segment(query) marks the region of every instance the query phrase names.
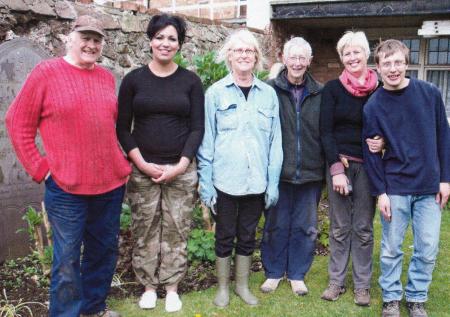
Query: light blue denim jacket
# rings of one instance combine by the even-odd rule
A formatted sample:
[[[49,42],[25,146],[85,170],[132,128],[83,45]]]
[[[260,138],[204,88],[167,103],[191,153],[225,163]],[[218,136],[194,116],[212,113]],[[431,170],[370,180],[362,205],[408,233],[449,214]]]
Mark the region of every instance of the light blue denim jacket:
[[[236,196],[263,193],[269,188],[277,187],[283,159],[278,99],[273,88],[255,77],[247,99],[234,81],[233,76],[229,75],[212,85],[207,91],[205,97],[205,134],[197,155],[200,190],[200,198],[207,203],[211,192],[215,192],[214,187],[225,193]]]

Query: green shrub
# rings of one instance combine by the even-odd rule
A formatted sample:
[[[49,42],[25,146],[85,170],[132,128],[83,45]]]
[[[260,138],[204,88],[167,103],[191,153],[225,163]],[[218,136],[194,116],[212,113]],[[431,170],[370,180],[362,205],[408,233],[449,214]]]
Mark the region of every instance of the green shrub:
[[[212,84],[225,77],[229,73],[224,62],[218,63],[216,61],[216,52],[210,51],[203,55],[195,56],[193,60],[195,68],[197,74],[200,78],[203,84],[205,90],[211,86]]]
[[[131,224],[131,209],[129,205],[125,203],[122,203],[122,209],[120,217],[120,230],[125,231],[126,231],[130,228]]]
[[[203,261],[212,262],[215,260],[215,242],[214,233],[211,231],[207,231],[203,229],[196,228],[191,231],[187,244],[188,256],[189,261],[194,262],[205,262]]]
[[[180,52],[177,52],[173,59],[176,64],[184,68],[187,68],[188,66],[188,62]]]

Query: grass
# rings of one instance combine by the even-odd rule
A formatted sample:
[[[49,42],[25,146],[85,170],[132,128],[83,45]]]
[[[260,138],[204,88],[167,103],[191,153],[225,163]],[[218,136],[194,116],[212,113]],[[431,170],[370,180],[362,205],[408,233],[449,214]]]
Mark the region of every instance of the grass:
[[[155,316],[218,317],[228,317],[237,316],[241,317],[298,316],[309,316],[314,317],[333,316],[381,316],[381,291],[377,282],[380,273],[379,262],[379,249],[381,233],[381,226],[378,213],[375,219],[375,234],[374,267],[371,294],[371,307],[358,307],[353,302],[352,286],[351,281],[347,281],[347,292],[336,302],[327,302],[320,299],[320,295],[327,285],[328,279],[327,269],[328,257],[317,256],[305,281],[309,288],[310,293],[303,297],[294,296],[288,283],[283,281],[275,293],[271,294],[264,294],[259,291],[259,287],[265,279],[262,272],[252,274],[250,282],[251,288],[260,301],[259,305],[255,307],[250,307],[246,305],[232,292],[230,306],[224,309],[215,307],[212,303],[215,292],[215,287],[205,291],[188,293],[182,296],[183,304],[182,311],[175,313],[166,313],[164,309],[164,300],[159,299],[156,308],[150,311],[140,310],[137,305],[137,298],[129,298],[125,300],[109,300],[110,308],[120,312],[127,317]],[[450,293],[449,289],[450,281],[450,230],[450,210],[448,206],[442,217],[440,250],[429,294],[429,300],[426,307],[430,316],[450,316]],[[403,268],[402,281],[405,286],[407,266],[412,252],[412,240],[411,231],[409,227],[404,246],[405,254]],[[407,311],[402,304],[402,316],[407,316]],[[347,278],[351,280],[350,273]]]

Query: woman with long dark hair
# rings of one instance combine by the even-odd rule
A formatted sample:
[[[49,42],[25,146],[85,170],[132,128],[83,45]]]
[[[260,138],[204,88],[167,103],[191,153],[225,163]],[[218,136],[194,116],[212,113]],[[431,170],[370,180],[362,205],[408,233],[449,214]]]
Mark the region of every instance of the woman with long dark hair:
[[[197,75],[177,65],[173,60],[175,55],[180,49],[185,39],[186,25],[182,18],[164,14],[153,16],[147,28],[152,56],[151,62],[127,74],[121,84],[119,96],[119,114],[117,124],[117,132],[120,143],[133,164],[133,171],[128,186],[128,195],[131,201],[133,234],[137,235],[133,253],[133,268],[138,280],[146,287],[138,305],[144,309],[154,308],[156,304],[156,288],[160,285],[164,285],[167,292],[165,304],[166,311],[173,312],[181,309],[182,303],[177,293],[177,287],[187,270],[187,252],[186,248],[193,208],[196,196],[197,174],[195,155],[203,137],[204,129],[204,96],[201,81]]]

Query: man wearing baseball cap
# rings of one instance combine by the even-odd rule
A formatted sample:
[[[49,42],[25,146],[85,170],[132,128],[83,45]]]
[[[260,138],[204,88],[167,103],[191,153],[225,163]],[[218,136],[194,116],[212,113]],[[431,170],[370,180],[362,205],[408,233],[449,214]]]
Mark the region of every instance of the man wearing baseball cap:
[[[101,21],[89,16],[79,16],[67,40],[67,52],[65,56],[42,61],[32,71],[8,110],[6,117],[6,126],[17,156],[27,172],[36,182],[45,182],[45,205],[52,228],[54,247],[50,291],[49,317],[120,317],[118,313],[107,310],[105,301],[116,266],[121,207],[126,182],[131,169],[118,144],[115,129],[117,106],[114,77],[109,71],[95,63],[101,55],[105,36]],[[41,136],[46,153],[41,153],[34,142],[38,129]]]

